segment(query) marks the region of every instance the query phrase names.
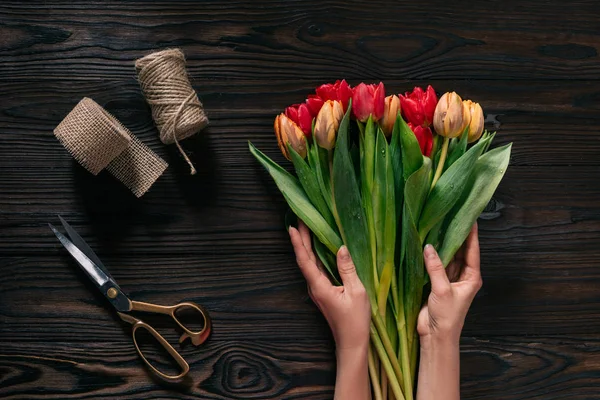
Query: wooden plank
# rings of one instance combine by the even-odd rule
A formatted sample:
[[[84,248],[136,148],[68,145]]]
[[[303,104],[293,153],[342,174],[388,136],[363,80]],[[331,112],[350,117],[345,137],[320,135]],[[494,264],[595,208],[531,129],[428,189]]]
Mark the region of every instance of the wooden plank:
[[[274,398],[324,400],[333,397],[334,367],[335,358],[329,342],[316,342],[285,343],[250,341],[232,341],[228,342],[208,342],[200,348],[189,346],[182,349],[181,353],[190,365],[191,369],[188,379],[178,384],[165,384],[152,377],[142,364],[132,344],[120,344],[98,343],[94,344],[50,343],[43,345],[2,344],[0,357],[0,397],[4,399],[103,399],[111,397],[122,399],[212,399],[217,400],[241,398],[256,399]]]
[[[117,397],[121,399],[190,399],[194,398],[213,399],[246,398],[331,399],[335,377],[334,354],[331,342],[302,340],[293,342],[251,341],[209,342],[200,349],[184,348],[182,352],[191,365],[190,379],[185,386],[166,386],[151,378],[142,365],[131,344],[39,342],[33,344],[3,343],[0,356],[0,396],[4,399],[79,399]],[[571,335],[528,338],[510,337],[463,338],[461,348],[461,397],[466,400],[503,399],[510,400],[591,399],[597,396],[598,390],[593,381],[600,379],[600,363],[596,355],[600,348],[600,338],[596,335],[584,336]]]
[[[304,280],[297,268],[289,244],[281,244],[281,254],[254,254],[230,251],[228,255],[219,254],[196,256],[175,253],[168,257],[157,257],[140,252],[133,256],[99,254],[123,288],[133,299],[168,305],[183,301],[194,301],[206,306],[214,320],[214,333],[211,340],[218,341],[251,339],[276,340],[329,339],[330,335],[326,322],[308,297]],[[598,252],[534,252],[503,253],[485,240],[482,257],[484,286],[471,307],[464,330],[466,335],[545,335],[599,332],[600,328],[600,300],[597,289],[600,284],[600,272],[597,268]],[[4,258],[0,262],[0,342],[78,341],[128,341],[123,335],[120,321],[105,300],[65,252],[57,250],[53,256]],[[154,318],[154,322],[162,324],[164,336],[175,342],[179,336],[166,318]]]
[[[0,33],[3,53],[0,74],[16,77],[87,79],[113,79],[133,76],[132,61],[156,48],[181,47],[187,52],[191,72],[214,79],[249,78],[265,80],[302,76],[321,79],[331,79],[337,77],[386,80],[394,78],[427,79],[598,79],[598,10],[593,2],[583,1],[545,3],[543,8],[535,1],[469,4],[468,12],[442,0],[431,0],[412,4],[384,1],[371,1],[366,18],[364,5],[358,2],[322,1],[282,2],[274,0],[257,3],[249,0],[229,2],[215,0],[198,3],[185,1],[159,2],[130,1],[124,2],[3,1],[0,7]]]
[[[0,207],[2,218],[0,222],[0,252],[6,256],[39,255],[58,251],[57,242],[48,229],[47,222],[56,221],[56,214],[62,214],[77,227],[93,246],[112,253],[167,255],[225,255],[235,252],[258,255],[288,252],[288,239],[283,228],[284,200],[268,176],[248,152],[245,158],[245,168],[228,168],[222,165],[213,176],[189,177],[182,161],[178,172],[174,168],[161,178],[149,194],[138,200],[109,175],[94,177],[78,166],[65,155],[65,160],[48,163],[46,169],[24,168],[4,170],[0,177]],[[501,254],[507,252],[543,252],[564,251],[577,252],[583,247],[595,255],[600,241],[600,208],[597,199],[600,194],[600,168],[594,167],[510,167],[485,215],[481,228],[482,241],[486,249],[494,249]]]
[[[486,129],[498,131],[497,144],[515,142],[512,160],[513,165],[600,165],[600,144],[597,127],[600,123],[598,114],[600,81],[570,82],[567,88],[563,82],[532,81],[507,83],[500,81],[469,81],[451,80],[435,82],[435,88],[441,92],[455,90],[466,98],[471,98],[481,103],[487,115]],[[160,142],[152,121],[150,111],[134,79],[98,82],[86,80],[74,84],[67,79],[52,82],[12,79],[0,83],[0,123],[4,130],[0,138],[0,147],[6,149],[0,161],[0,172],[15,166],[45,169],[48,164],[66,160],[67,155],[51,132],[82,97],[91,97],[111,111],[137,136],[163,156],[170,155],[176,163],[180,158],[176,152],[169,152]],[[211,80],[197,75],[192,77],[204,104],[212,125],[202,134],[207,138],[203,147],[190,145],[201,157],[214,159],[229,167],[243,167],[248,161],[247,141],[251,140],[262,148],[276,154],[277,147],[272,128],[273,118],[289,104],[300,102],[319,84],[325,81],[299,79],[271,81],[244,80],[235,83]],[[425,85],[432,82],[421,81],[391,80],[385,82],[389,93],[402,92],[417,85]],[[189,146],[189,140],[184,142],[184,147]]]

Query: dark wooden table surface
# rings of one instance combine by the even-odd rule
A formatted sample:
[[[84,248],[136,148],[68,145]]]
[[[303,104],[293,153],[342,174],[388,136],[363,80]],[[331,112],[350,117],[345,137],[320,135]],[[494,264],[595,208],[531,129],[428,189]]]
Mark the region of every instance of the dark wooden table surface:
[[[440,92],[454,90],[481,103],[487,114],[487,128],[499,130],[496,145],[514,141],[512,164],[494,199],[480,221],[484,283],[467,319],[462,342],[462,391],[464,399],[600,399],[600,189],[600,4],[596,1],[483,1],[462,5],[444,1],[184,1],[1,1],[0,6],[0,399],[139,399],[240,398],[331,399],[335,375],[333,344],[327,325],[309,299],[283,227],[284,201],[246,149],[248,139],[282,162],[272,130],[272,118],[285,106],[302,100],[316,85],[344,77],[351,83],[384,80],[389,94],[430,83]],[[58,244],[46,225],[63,214],[95,249],[124,289],[135,299],[167,304],[186,299],[204,304],[214,316],[214,334],[203,348],[183,347],[182,354],[191,361],[191,378],[187,385],[169,387],[152,379],[138,359],[129,333]],[[137,200],[106,172],[94,177],[75,163],[54,137],[51,131],[84,95],[96,99],[171,165],[147,195]],[[175,148],[162,145],[135,77],[133,61],[150,51],[179,46],[187,54],[190,76],[206,107],[212,125],[201,135],[183,142],[201,172],[192,178]],[[162,330],[170,341],[177,341],[177,332],[168,326]]]

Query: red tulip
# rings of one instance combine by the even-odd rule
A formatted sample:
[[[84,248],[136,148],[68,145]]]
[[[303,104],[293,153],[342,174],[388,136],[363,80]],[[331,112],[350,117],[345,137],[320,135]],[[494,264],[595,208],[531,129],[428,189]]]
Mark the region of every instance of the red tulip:
[[[428,127],[416,126],[409,122],[408,125],[414,133],[419,143],[421,150],[422,154],[428,157],[431,155],[432,148],[433,144],[433,135],[431,129]]]
[[[324,101],[331,100],[335,101],[339,101],[343,104],[344,112],[348,108],[349,100],[352,96],[352,90],[348,84],[345,80],[338,80],[333,84],[324,84],[316,88],[316,94]]]
[[[307,137],[311,136],[312,125],[313,117],[314,117],[306,103],[297,104],[287,107],[285,111],[285,115],[298,125],[302,131]]]
[[[406,92],[405,95],[399,95],[401,102],[402,113],[406,121],[416,126],[428,127],[432,124],[434,113],[438,100],[434,90],[430,85],[425,92],[419,87],[415,87],[412,92]]]
[[[377,121],[383,117],[385,106],[385,91],[383,83],[380,82],[378,86],[373,84],[368,85],[361,83],[353,89],[352,100],[352,111],[356,119],[362,122],[366,122],[371,115],[374,121]]]
[[[306,104],[311,113],[312,117],[316,117],[321,109],[324,103],[324,99],[315,94],[309,94],[307,100],[306,99]]]

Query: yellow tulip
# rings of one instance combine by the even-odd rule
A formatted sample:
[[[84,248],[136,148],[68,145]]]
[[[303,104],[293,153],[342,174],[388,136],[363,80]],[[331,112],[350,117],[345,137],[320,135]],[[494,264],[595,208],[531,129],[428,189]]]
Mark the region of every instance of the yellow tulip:
[[[327,100],[323,105],[316,118],[314,129],[314,138],[319,146],[328,150],[332,150],[335,144],[337,131],[340,123],[344,115],[343,107],[341,101]]]
[[[382,118],[379,123],[386,137],[389,137],[392,133],[394,125],[396,121],[397,116],[401,106],[399,97],[396,95],[390,95],[385,98],[384,114]]]
[[[289,160],[291,159],[287,146],[288,143],[302,158],[305,158],[307,154],[306,138],[303,132],[298,125],[285,115],[282,113],[276,117],[274,124],[274,129],[280,149],[285,157]]]
[[[434,112],[433,123],[436,133],[442,136],[450,138],[458,137],[464,130],[470,121],[470,115],[463,105],[461,97],[454,92],[450,92],[444,94],[439,101]]]
[[[469,111],[470,119],[468,135],[468,143],[476,142],[481,136],[483,132],[484,126],[484,117],[482,109],[480,105],[470,100],[466,100],[462,102]]]

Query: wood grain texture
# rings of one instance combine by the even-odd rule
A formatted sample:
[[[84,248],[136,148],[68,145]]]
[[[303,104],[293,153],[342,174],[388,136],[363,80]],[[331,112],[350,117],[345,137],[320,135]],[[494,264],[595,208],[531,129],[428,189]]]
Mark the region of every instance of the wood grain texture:
[[[240,340],[246,338],[270,340],[293,340],[330,338],[329,328],[307,295],[306,285],[294,264],[294,258],[286,244],[282,244],[282,254],[253,255],[245,253],[230,255],[173,256],[168,257],[109,255],[99,253],[121,286],[132,299],[169,305],[184,300],[203,304],[210,310],[214,323],[213,341]],[[596,334],[600,329],[600,301],[597,290],[600,282],[596,256],[571,252],[526,252],[501,254],[487,250],[482,254],[484,286],[472,305],[464,330],[466,335],[542,335],[567,334],[573,332]],[[0,265],[0,341],[63,341],[82,342],[93,341],[128,342],[129,338],[123,336],[120,321],[108,304],[64,251],[59,250],[52,257],[18,258],[5,258]],[[175,343],[179,334],[162,317],[154,322],[165,324],[164,336]]]
[[[532,79],[598,79],[598,19],[600,15],[595,2],[585,1],[540,3],[532,1],[469,4],[468,10],[440,0],[429,0],[415,4],[386,1],[370,1],[367,16],[362,2],[330,1],[304,1],[282,2],[277,0],[251,1],[168,1],[152,2],[140,1],[95,1],[71,4],[60,1],[3,1],[0,10],[0,36],[5,38],[0,44],[6,55],[6,62],[0,64],[0,72],[17,77],[39,76],[43,79],[57,77],[77,79],[130,77],[132,73],[132,60],[158,47],[179,46],[187,53],[191,72],[215,79],[247,78],[256,79],[291,78],[299,75],[323,80],[339,77],[381,79]]]
[[[226,399],[235,398],[328,399],[332,397],[334,378],[334,356],[328,349],[330,342],[303,340],[285,343],[243,340],[239,341],[209,342],[199,351],[187,347],[181,350],[191,364],[189,380],[177,386],[166,387],[158,383],[144,369],[131,344],[54,342],[50,345],[40,342],[33,344],[8,343],[0,350],[0,396],[4,399],[73,399],[96,398],[165,399]],[[568,335],[570,336],[525,338],[512,336],[464,337],[461,344],[461,377],[463,397],[470,399],[542,400],[565,399],[585,400],[597,398],[599,388],[591,382],[600,378],[600,362],[596,356],[600,348],[599,336]]]
[[[268,253],[289,253],[288,239],[283,228],[283,218],[286,208],[284,200],[264,170],[246,153],[247,167],[215,166],[216,174],[208,183],[200,177],[185,178],[185,164],[179,159],[181,170],[171,168],[141,201],[133,199],[127,190],[109,175],[92,177],[64,154],[65,159],[48,163],[48,169],[18,168],[0,176],[0,186],[6,195],[0,202],[5,218],[0,221],[0,248],[6,255],[58,253],[59,248],[55,238],[49,233],[47,222],[56,220],[55,214],[61,214],[74,224],[97,250],[119,251],[128,254],[170,255],[176,252],[184,255],[241,253],[258,256]],[[596,167],[560,167],[511,167],[484,215],[481,232],[484,251],[495,249],[496,254],[528,252],[578,251],[583,245],[596,255],[600,241],[599,230],[600,206],[597,201],[600,191],[600,169]],[[50,167],[53,171],[48,179],[43,176]]]
[[[515,141],[511,165],[525,166],[542,165],[600,165],[600,144],[597,138],[600,104],[600,81],[574,81],[565,88],[563,83],[536,80],[508,86],[503,81],[475,81],[446,80],[434,82],[435,88],[440,93],[454,89],[464,97],[480,102],[486,113],[487,129],[500,132],[495,142],[499,145]],[[0,166],[17,162],[24,167],[44,168],[44,164],[67,159],[66,153],[58,150],[60,146],[52,135],[52,130],[83,96],[91,97],[115,115],[135,134],[163,155],[165,151],[159,140],[151,118],[151,113],[133,76],[129,79],[76,82],[65,79],[48,82],[33,82],[27,79],[13,79],[0,83],[0,127],[0,145],[14,148],[0,160]],[[274,155],[278,152],[272,129],[273,119],[286,105],[302,101],[322,81],[310,79],[270,80],[268,84],[258,81],[243,80],[234,82],[208,79],[198,74],[192,74],[191,78],[205,105],[211,124],[206,133],[210,140],[210,151],[215,158],[229,166],[245,167],[250,159],[246,146],[248,139]],[[430,81],[385,80],[387,93],[397,93],[412,89],[415,85],[426,86]]]
[[[246,149],[249,140],[289,168],[280,155],[272,131],[272,119],[287,105],[301,101],[318,84],[345,77],[351,83],[384,80],[388,94],[432,83],[438,92],[454,90],[483,104],[487,129],[498,130],[496,145],[514,142],[510,170],[480,220],[484,285],[467,317],[462,344],[462,389],[463,399],[600,399],[600,295],[600,202],[600,66],[600,6],[595,0],[471,2],[468,8],[439,0],[412,3],[378,0],[365,3],[334,0],[126,1],[3,0],[0,4],[0,399],[332,399],[335,374],[334,346],[328,326],[308,297],[282,224],[286,205],[272,182]],[[191,381],[173,387],[150,378],[136,354],[128,331],[50,233],[46,222],[57,222],[56,213],[66,217],[98,253],[132,299],[168,304],[190,299],[207,306],[214,320],[214,334],[201,350],[185,346],[181,350],[192,366]],[[171,165],[147,195],[137,200],[107,173],[94,177],[78,166],[56,140],[51,131],[84,95],[96,99]],[[162,146],[134,74],[133,61],[153,50],[176,46],[185,50],[191,80],[204,102],[211,124],[203,134],[183,142],[200,172],[193,178],[174,146]],[[168,319],[148,318],[173,344],[179,335]]]

